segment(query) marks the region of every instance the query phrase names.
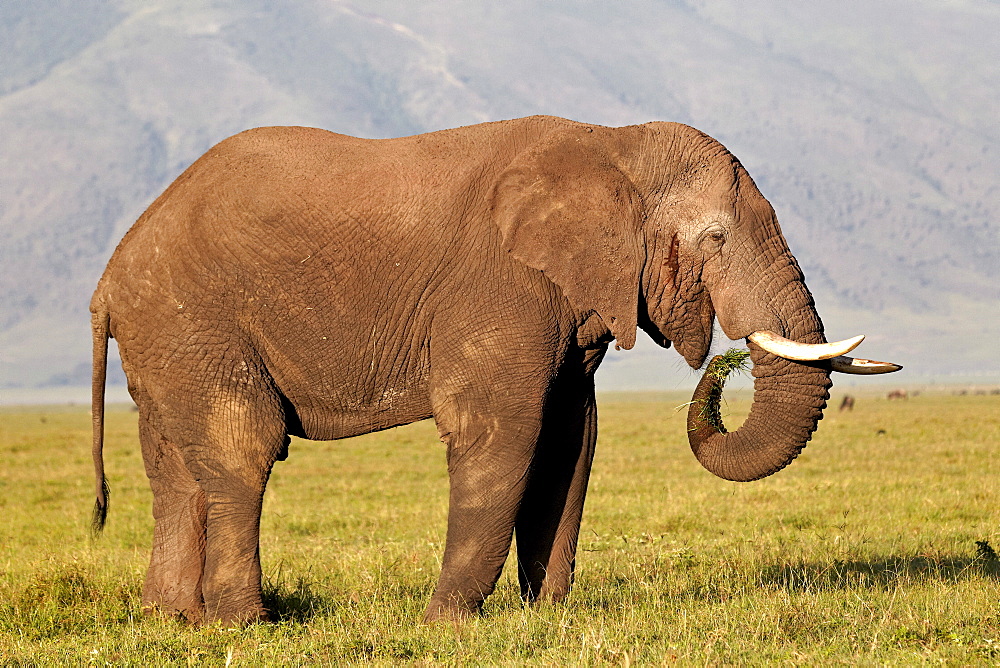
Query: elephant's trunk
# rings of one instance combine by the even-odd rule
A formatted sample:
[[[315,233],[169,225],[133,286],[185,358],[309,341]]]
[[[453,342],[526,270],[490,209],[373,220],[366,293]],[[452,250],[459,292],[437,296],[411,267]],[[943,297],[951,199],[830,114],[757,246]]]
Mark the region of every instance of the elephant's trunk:
[[[829,365],[797,362],[775,356],[749,342],[755,380],[754,402],[745,423],[735,432],[727,432],[718,413],[718,405],[724,380],[717,377],[711,364],[696,389],[689,409],[687,422],[690,445],[699,462],[709,471],[722,478],[735,481],[751,481],[773,474],[788,465],[806,445],[822,416],[831,387]],[[821,332],[814,332],[808,338],[818,342],[822,340]]]

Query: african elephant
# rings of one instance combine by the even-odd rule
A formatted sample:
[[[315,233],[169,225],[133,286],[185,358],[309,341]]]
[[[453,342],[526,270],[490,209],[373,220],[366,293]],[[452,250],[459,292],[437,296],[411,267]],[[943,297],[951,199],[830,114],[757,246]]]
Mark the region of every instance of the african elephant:
[[[730,480],[752,480],[776,472],[796,457],[814,431],[828,396],[830,366],[866,368],[865,360],[803,361],[840,356],[856,343],[828,344],[801,271],[782,237],[774,212],[737,159],[715,140],[685,125],[661,122],[612,129],[548,117],[532,117],[387,140],[365,140],[304,127],[257,128],[224,140],[195,162],[142,215],[117,247],[92,299],[94,343],[94,455],[97,474],[96,531],[108,512],[103,469],[103,401],[108,337],[116,338],[132,396],[138,406],[141,447],[153,494],[154,534],[151,561],[143,592],[144,607],[194,620],[248,621],[264,619],[258,539],[262,498],[272,465],[286,457],[290,434],[309,439],[339,439],[433,417],[446,447],[450,484],[447,536],[439,582],[424,619],[457,619],[476,613],[496,582],[516,533],[521,593],[526,601],[563,599],[571,587],[581,517],[597,434],[594,376],[610,342],[629,350],[640,327],[661,347],[673,346],[694,369],[705,362],[715,317],[730,339],[749,338],[756,389],[752,413],[740,430],[692,429],[692,446],[707,469]],[[709,378],[697,390],[702,396],[717,383]]]

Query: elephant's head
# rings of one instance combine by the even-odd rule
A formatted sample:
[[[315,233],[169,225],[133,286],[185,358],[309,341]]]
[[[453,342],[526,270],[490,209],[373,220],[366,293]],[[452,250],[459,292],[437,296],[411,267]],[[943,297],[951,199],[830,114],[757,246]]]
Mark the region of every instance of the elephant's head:
[[[730,339],[748,339],[756,386],[750,416],[738,430],[728,434],[719,422],[700,420],[697,406],[722,386],[707,373],[696,391],[689,419],[689,440],[698,460],[712,473],[730,480],[749,481],[775,473],[795,458],[812,435],[828,398],[830,369],[884,372],[900,368],[841,357],[861,339],[830,345],[799,266],[786,245],[773,210],[738,160],[714,139],[687,126],[670,123],[655,123],[624,128],[564,126],[518,155],[501,176],[494,197],[494,212],[509,252],[554,281],[577,310],[597,312],[621,348],[632,348],[638,325],[663,347],[673,344],[693,369],[703,366],[711,343],[714,318]]]

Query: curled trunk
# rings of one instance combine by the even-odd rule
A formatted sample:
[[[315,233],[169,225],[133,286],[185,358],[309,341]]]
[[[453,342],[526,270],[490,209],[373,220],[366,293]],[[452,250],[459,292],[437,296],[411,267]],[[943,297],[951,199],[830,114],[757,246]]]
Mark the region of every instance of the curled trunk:
[[[822,416],[831,387],[829,365],[797,362],[774,356],[751,342],[749,346],[753,364],[754,398],[750,413],[743,425],[734,432],[727,432],[718,410],[724,381],[710,363],[695,391],[688,413],[687,425],[690,445],[699,462],[709,471],[722,478],[735,481],[751,481],[773,474],[788,465],[804,448]]]

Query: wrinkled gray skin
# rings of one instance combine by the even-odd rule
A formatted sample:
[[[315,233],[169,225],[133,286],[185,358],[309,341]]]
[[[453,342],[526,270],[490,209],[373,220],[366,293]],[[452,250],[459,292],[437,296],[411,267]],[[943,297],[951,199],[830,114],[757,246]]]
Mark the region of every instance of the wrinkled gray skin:
[[[263,492],[273,464],[287,454],[288,435],[334,440],[433,417],[447,449],[451,503],[441,575],[424,619],[455,619],[474,614],[495,585],[515,534],[523,598],[561,600],[571,586],[577,539],[596,437],[594,374],[610,342],[631,349],[639,326],[664,348],[672,344],[692,367],[703,365],[715,316],[732,340],[766,329],[807,344],[824,342],[822,324],[770,206],[738,161],[717,141],[687,126],[660,122],[620,128],[595,127],[551,117],[534,117],[389,140],[365,140],[299,127],[253,129],[221,142],[191,166],[147,210],[118,246],[92,300],[95,336],[95,460],[98,470],[98,525],[106,509],[101,441],[107,336],[116,337],[139,417],[142,452],[154,496],[155,538],[143,596],[144,607],[196,621],[242,622],[268,618],[261,599],[258,535]],[[691,442],[706,468],[731,480],[753,480],[783,468],[808,441],[828,397],[829,368],[778,359],[751,345],[756,381],[755,403],[746,424],[735,433],[706,432]]]

